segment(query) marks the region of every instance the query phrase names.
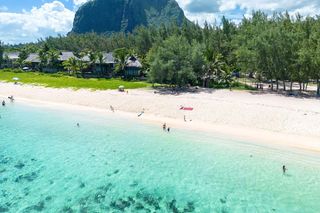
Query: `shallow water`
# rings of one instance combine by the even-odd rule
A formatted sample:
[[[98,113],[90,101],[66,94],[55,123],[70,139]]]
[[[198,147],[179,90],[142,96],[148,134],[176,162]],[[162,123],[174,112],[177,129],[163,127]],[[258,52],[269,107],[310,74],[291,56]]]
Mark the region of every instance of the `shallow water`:
[[[248,142],[227,140],[210,135],[174,130],[169,134],[162,131],[160,127],[144,124],[110,115],[99,115],[93,112],[83,111],[54,109],[14,103],[0,109],[0,212],[211,212],[320,212],[320,156],[283,151],[273,148],[253,145]],[[281,174],[283,163],[289,169],[286,175]],[[76,127],[76,123],[80,123],[80,128]]]

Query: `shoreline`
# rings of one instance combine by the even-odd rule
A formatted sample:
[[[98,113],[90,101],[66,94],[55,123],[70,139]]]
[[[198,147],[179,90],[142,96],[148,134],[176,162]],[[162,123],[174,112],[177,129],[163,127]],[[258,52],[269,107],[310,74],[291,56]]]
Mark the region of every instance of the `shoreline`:
[[[186,100],[178,100],[185,95],[165,95],[165,96],[154,94],[152,90],[130,90],[129,95],[112,90],[108,91],[98,91],[80,90],[76,91],[69,89],[56,89],[27,85],[13,85],[9,83],[0,83],[0,96],[1,100],[11,95],[15,97],[16,101],[39,106],[45,106],[53,108],[67,108],[79,110],[83,110],[119,116],[123,118],[127,118],[141,122],[159,126],[160,129],[165,121],[172,129],[187,130],[206,133],[219,137],[241,141],[248,141],[254,145],[262,145],[270,147],[275,147],[284,150],[288,148],[298,152],[302,151],[316,154],[320,154],[320,137],[317,135],[312,135],[294,134],[283,131],[275,131],[258,128],[252,125],[247,126],[213,121],[207,121],[204,118],[199,119],[191,112],[182,112],[178,110],[179,104],[174,107],[175,114],[171,115],[168,109],[159,109],[160,113],[154,110],[154,105],[160,104],[165,104],[152,99],[156,97],[168,102],[167,104],[171,104],[172,100],[182,103]],[[194,96],[198,96],[202,99],[202,96],[212,96],[214,103],[218,102],[222,102],[233,105],[232,101],[221,97],[220,95],[249,96],[247,95],[255,96],[247,92],[237,92],[222,91],[217,94],[198,94],[186,95],[185,99],[193,103],[196,101]],[[187,114],[187,118],[191,117],[193,122],[183,122],[183,114]],[[269,105],[271,103],[262,105],[268,108],[272,108],[277,110],[277,106]],[[145,113],[140,117],[137,116],[141,110],[144,105]],[[121,107],[115,103],[120,100],[126,104]],[[115,114],[109,109],[109,105],[115,106]],[[319,116],[317,112],[307,108],[305,110]],[[286,110],[290,113],[294,111],[299,112],[287,106]],[[152,102],[143,102],[141,99],[147,99]],[[88,101],[89,96],[97,96],[92,98]],[[227,114],[225,119],[231,119]],[[262,95],[265,96],[273,96],[280,98],[274,95]],[[106,98],[103,104],[100,101]],[[234,110],[242,110],[239,104],[239,109]],[[281,97],[283,100],[287,97]],[[303,100],[297,99],[298,102]],[[135,99],[138,103],[133,102]],[[311,100],[304,100],[309,102]]]

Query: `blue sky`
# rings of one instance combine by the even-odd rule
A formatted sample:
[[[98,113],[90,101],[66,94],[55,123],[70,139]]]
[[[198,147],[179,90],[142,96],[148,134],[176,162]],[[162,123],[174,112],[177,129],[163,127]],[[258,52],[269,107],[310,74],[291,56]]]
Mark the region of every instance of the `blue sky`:
[[[30,10],[34,7],[40,7],[45,3],[49,3],[53,1],[49,0],[0,0],[1,7],[2,6],[6,6],[8,11],[13,12],[20,12],[23,10],[29,11]],[[61,2],[67,7],[72,9],[73,3],[65,0],[61,0]]]
[[[71,29],[74,16],[76,9],[82,4],[89,0],[0,0],[0,40],[4,42],[13,44],[18,43],[32,42],[48,36],[55,36],[59,34],[66,35]],[[231,0],[177,0],[179,4],[183,9],[186,15],[190,20],[195,21],[201,24],[205,22],[213,23],[220,19],[223,15],[231,19],[235,22],[239,22],[243,16],[250,16],[251,10],[262,10],[270,14],[275,11],[282,12],[287,10],[292,15],[299,13],[303,15],[309,15],[313,16],[320,13],[320,0]]]

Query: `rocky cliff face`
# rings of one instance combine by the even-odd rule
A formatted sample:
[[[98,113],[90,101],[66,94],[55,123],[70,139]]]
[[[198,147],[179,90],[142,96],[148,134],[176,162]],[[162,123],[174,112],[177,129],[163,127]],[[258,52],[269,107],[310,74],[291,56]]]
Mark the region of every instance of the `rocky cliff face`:
[[[80,7],[75,16],[72,32],[75,33],[81,33],[94,32],[99,33],[122,32],[131,32],[136,27],[143,24],[144,26],[166,24],[174,22],[180,25],[185,18],[183,11],[179,6],[175,0],[91,0]]]

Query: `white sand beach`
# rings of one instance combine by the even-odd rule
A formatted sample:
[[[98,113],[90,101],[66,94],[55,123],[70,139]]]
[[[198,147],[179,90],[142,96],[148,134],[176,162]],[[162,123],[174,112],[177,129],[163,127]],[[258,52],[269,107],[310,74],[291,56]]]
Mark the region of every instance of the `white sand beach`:
[[[203,131],[243,140],[253,141],[259,143],[276,145],[284,148],[288,147],[298,150],[308,150],[314,152],[320,152],[320,100],[314,99],[308,99],[293,97],[286,97],[274,94],[267,94],[251,93],[246,91],[210,90],[205,90],[198,93],[183,93],[178,95],[154,93],[154,90],[146,89],[131,90],[127,93],[123,93],[111,90],[107,91],[96,91],[46,88],[37,86],[25,85],[15,85],[11,83],[0,83],[0,100],[5,99],[12,94],[17,101],[25,101],[53,105],[58,104],[67,107],[87,107],[107,113],[112,113],[110,109],[110,105],[114,108],[116,113],[120,116],[125,116],[136,119],[143,122],[151,122],[159,125],[160,129],[165,121],[172,129],[181,128],[199,131]],[[180,110],[181,106],[194,108],[193,111],[188,111]],[[136,116],[144,109],[144,113],[141,117]],[[183,121],[185,115],[187,122]]]

